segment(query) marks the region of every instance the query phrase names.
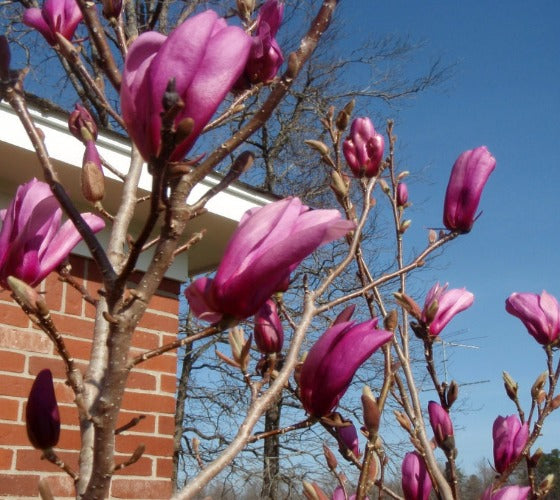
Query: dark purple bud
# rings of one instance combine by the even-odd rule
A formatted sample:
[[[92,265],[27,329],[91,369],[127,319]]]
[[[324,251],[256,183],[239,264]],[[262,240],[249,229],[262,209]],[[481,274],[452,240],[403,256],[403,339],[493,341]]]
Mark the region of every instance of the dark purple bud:
[[[105,18],[109,20],[118,18],[121,12],[122,8],[122,0],[102,0],[103,6],[102,13]]]
[[[45,369],[38,374],[32,386],[28,399],[26,410],[26,425],[28,437],[32,445],[38,449],[45,450],[53,447],[58,443],[60,432],[60,418],[54,388],[52,374],[49,369]]]

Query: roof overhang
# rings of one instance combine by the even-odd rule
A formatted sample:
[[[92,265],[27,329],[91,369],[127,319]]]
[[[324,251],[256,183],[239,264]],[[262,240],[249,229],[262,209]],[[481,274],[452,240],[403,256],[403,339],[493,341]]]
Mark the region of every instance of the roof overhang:
[[[244,212],[248,209],[264,205],[272,201],[271,197],[236,183],[214,196],[206,205],[207,212],[189,223],[187,227],[187,235],[206,229],[205,237],[186,254],[179,255],[167,273],[167,277],[182,281],[188,276],[214,269],[219,262],[228,240]],[[17,186],[35,177],[42,179],[42,173],[32,145],[18,117],[8,104],[0,102],[0,205],[6,207]],[[48,109],[34,108],[30,110],[36,126],[44,133],[46,146],[52,161],[62,182],[82,211],[91,210],[82,200],[80,189],[80,174],[84,145],[68,132],[67,117],[59,112]],[[100,132],[96,142],[98,150],[103,159],[124,175],[128,171],[130,159],[130,144],[117,134]],[[114,213],[119,203],[122,183],[118,177],[106,170],[106,191],[103,203],[107,210]],[[194,203],[221,179],[215,175],[209,175],[194,188],[187,203]],[[148,202],[138,204],[131,230],[136,235],[148,211]],[[139,196],[147,195],[151,187],[151,177],[144,166],[139,185]],[[73,253],[89,256],[88,249],[81,243]],[[138,264],[138,269],[145,270],[149,259],[147,254],[141,258]],[[100,236],[101,241],[107,241],[109,231],[105,230]]]

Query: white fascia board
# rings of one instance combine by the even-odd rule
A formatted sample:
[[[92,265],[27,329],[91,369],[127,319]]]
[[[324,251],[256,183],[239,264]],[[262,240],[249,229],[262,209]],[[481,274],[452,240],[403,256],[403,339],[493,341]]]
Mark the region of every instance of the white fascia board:
[[[77,168],[81,168],[84,149],[83,144],[69,133],[67,122],[52,114],[34,109],[30,109],[30,113],[37,127],[41,129],[45,136],[45,143],[51,158]],[[214,196],[207,204],[207,209],[212,213],[232,220],[239,221],[244,212],[249,209],[267,204],[273,201],[269,197],[239,186],[230,186],[223,191]],[[131,147],[127,141],[118,139],[114,136],[100,132],[96,144],[100,155],[119,172],[125,175],[129,167]],[[10,106],[1,101],[0,106],[0,140],[33,152],[33,147],[21,122]],[[219,177],[210,174],[196,186],[187,200],[189,204],[194,203],[212,187],[219,182]],[[151,188],[151,176],[144,167],[139,183],[139,188],[148,193]],[[106,177],[117,180],[115,175],[106,170]]]

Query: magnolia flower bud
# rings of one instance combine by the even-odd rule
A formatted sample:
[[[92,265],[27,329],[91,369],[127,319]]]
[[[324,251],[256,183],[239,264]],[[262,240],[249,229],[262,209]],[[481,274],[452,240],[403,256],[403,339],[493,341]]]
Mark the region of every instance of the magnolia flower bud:
[[[338,464],[337,460],[334,454],[326,444],[323,444],[323,450],[327,465],[330,470],[333,471],[337,468]]]
[[[432,229],[430,229],[428,234],[428,238],[429,244],[433,244],[438,240],[438,236],[436,231]]]
[[[355,105],[355,101],[351,99],[339,113],[336,119],[335,123],[338,130],[342,132],[347,128],[349,121],[351,115]]]
[[[512,401],[516,401],[517,397],[518,389],[518,385],[506,371],[504,371],[503,374],[504,385],[506,392],[508,396]]]
[[[393,295],[398,303],[411,315],[416,319],[420,321],[422,316],[422,312],[420,308],[416,302],[412,298],[405,294],[400,292],[395,292]]]
[[[249,360],[249,353],[252,337],[251,335],[247,341],[245,338],[243,329],[239,327],[235,327],[229,330],[228,338],[232,353],[232,357],[239,365],[242,371],[247,371]]]
[[[397,310],[393,309],[385,316],[384,321],[384,328],[387,330],[395,332],[397,325],[398,327],[398,315]]]
[[[53,447],[58,443],[60,432],[60,419],[59,412],[54,390],[52,375],[50,370],[45,369],[38,374],[33,384],[28,398],[26,410],[26,425],[28,437],[31,443],[35,448],[43,450],[49,449]]]
[[[531,395],[534,400],[538,399],[540,391],[541,391],[545,384],[548,377],[548,371],[545,371],[538,376],[533,385],[531,389]]]
[[[91,139],[86,144],[81,174],[81,185],[82,193],[85,199],[93,203],[100,201],[104,196],[104,177],[102,169],[101,160],[95,144]]]
[[[337,197],[344,198],[348,195],[349,191],[349,183],[347,179],[345,181],[344,177],[335,170],[332,170],[331,177],[332,181],[330,185]]]
[[[406,184],[402,182],[400,182],[397,187],[397,206],[399,207],[403,207],[407,204],[408,200],[408,189]]]
[[[363,389],[361,398],[363,411],[364,424],[369,434],[370,439],[378,433],[381,415],[379,409],[376,398],[374,396],[371,390],[368,386],[364,386]]]
[[[26,307],[33,313],[45,316],[49,313],[49,311],[42,295],[41,295],[33,288],[26,283],[13,276],[8,276],[7,282],[10,289],[18,301],[22,303]]]
[[[69,130],[74,137],[85,143],[96,140],[98,135],[98,127],[88,110],[80,104],[75,104],[75,110],[69,115],[68,124]]]
[[[447,407],[450,408],[458,398],[459,387],[456,381],[453,380],[448,387],[446,395]]]
[[[406,231],[410,226],[412,222],[411,220],[405,220],[400,224],[399,231],[400,234],[404,234]]]
[[[555,477],[552,473],[547,475],[543,481],[539,484],[538,489],[538,498],[545,498],[550,491],[551,491],[554,484]]]
[[[103,16],[108,20],[113,19],[117,19],[121,13],[122,7],[122,0],[102,0],[103,7],[102,12]]]
[[[318,140],[305,140],[304,143],[311,147],[313,149],[317,151],[323,156],[325,156],[329,154],[329,149],[327,145],[323,142]]]
[[[412,429],[410,421],[407,416],[403,413],[396,410],[395,409],[394,414],[398,422],[405,431],[411,432]]]

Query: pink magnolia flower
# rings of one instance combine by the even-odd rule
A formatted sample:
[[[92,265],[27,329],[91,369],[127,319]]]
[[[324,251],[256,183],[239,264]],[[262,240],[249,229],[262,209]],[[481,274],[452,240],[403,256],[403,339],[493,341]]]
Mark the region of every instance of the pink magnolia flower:
[[[194,126],[190,134],[176,146],[171,155],[170,160],[180,160],[190,150],[200,133],[244,70],[251,45],[251,39],[240,27],[230,26],[213,11],[209,10],[188,19],[171,32],[168,37],[156,32],[148,32],[139,36],[131,46],[126,58],[120,95],[123,118],[130,136],[146,160],[156,157],[160,154],[163,104],[162,100],[169,82],[174,78],[176,91],[185,105],[175,117],[175,126],[188,117],[194,121]]]
[[[336,406],[346,391],[357,369],[381,346],[392,338],[392,332],[377,329],[378,321],[374,319],[358,324],[354,322],[343,322],[329,328],[319,339],[310,350],[302,366],[299,378],[300,398],[305,409],[309,414],[318,417],[329,414]]]
[[[408,189],[406,183],[400,182],[397,187],[397,204],[399,207],[403,207],[408,201]]]
[[[492,485],[490,485],[484,492],[480,500],[527,500],[532,489],[528,486],[524,487],[516,485],[504,487],[494,492],[492,490]]]
[[[270,82],[276,75],[284,60],[282,52],[275,38],[283,18],[284,4],[278,0],[269,0],[260,8],[255,35],[252,39],[252,46],[244,73],[244,77],[252,84],[263,82],[264,83]]]
[[[331,500],[355,500],[357,496],[355,493],[347,496],[344,489],[340,486],[334,490],[334,491],[332,495]],[[369,500],[369,496],[368,498],[366,495],[365,500]]]
[[[493,425],[493,445],[494,463],[496,470],[500,473],[504,472],[510,464],[516,460],[522,452],[528,440],[529,434],[528,422],[522,424],[517,416],[513,415],[506,417],[498,416]]]
[[[401,472],[402,475],[401,482],[405,500],[428,500],[432,489],[432,484],[423,459],[417,452],[410,452],[406,454],[402,463]]]
[[[7,287],[6,278],[11,275],[33,286],[40,282],[65,259],[74,247],[82,240],[72,221],[67,221],[61,226],[62,210],[47,184],[34,179],[18,188],[14,198],[7,209],[0,211],[2,226],[0,233],[0,285]],[[102,230],[105,224],[101,218],[86,212],[83,217],[94,233]]]
[[[428,411],[430,423],[435,437],[436,443],[443,449],[454,448],[454,432],[452,423],[448,413],[443,407],[434,401],[430,401],[428,405]]]
[[[443,221],[447,228],[454,231],[469,232],[473,225],[483,189],[496,164],[496,159],[490,154],[485,145],[463,153],[459,156],[454,165],[451,173],[445,197]]]
[[[217,322],[225,315],[243,319],[255,314],[273,293],[287,289],[291,272],[309,255],[320,246],[343,236],[355,227],[354,223],[342,218],[338,210],[312,210],[297,198],[288,198],[246,212],[229,242],[214,279],[202,278],[198,279],[186,289],[185,293],[192,311],[197,317],[210,322]]]
[[[455,289],[447,290],[448,284],[441,286],[437,282],[427,294],[421,318],[423,323],[428,326],[429,335],[437,336],[445,327],[455,315],[471,306],[474,300],[474,295],[465,289]]]
[[[58,407],[55,395],[52,374],[49,369],[44,369],[37,376],[32,386],[28,399],[26,409],[26,425],[28,437],[31,443],[35,448],[45,450],[53,447],[58,443],[60,432],[60,419]]]
[[[263,306],[258,311],[255,316],[254,339],[258,349],[263,354],[270,354],[280,352],[282,349],[284,338],[284,334],[282,324],[277,311],[276,303],[272,300],[267,300]]]
[[[356,118],[352,123],[350,133],[343,143],[343,153],[348,164],[355,177],[366,177],[370,178],[377,175],[383,158],[384,144],[384,137],[376,132],[370,119],[366,117]]]
[[[41,9],[37,8],[29,8],[24,11],[23,18],[23,23],[35,29],[41,33],[49,44],[53,46],[58,43],[56,35],[58,33],[68,40],[71,40],[78,25],[83,19],[82,13],[75,0],[45,0]]]
[[[544,291],[540,295],[529,293],[514,293],[506,299],[506,311],[521,320],[531,335],[542,345],[547,345],[556,342],[560,335],[560,307],[555,297]]]

